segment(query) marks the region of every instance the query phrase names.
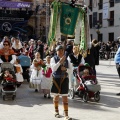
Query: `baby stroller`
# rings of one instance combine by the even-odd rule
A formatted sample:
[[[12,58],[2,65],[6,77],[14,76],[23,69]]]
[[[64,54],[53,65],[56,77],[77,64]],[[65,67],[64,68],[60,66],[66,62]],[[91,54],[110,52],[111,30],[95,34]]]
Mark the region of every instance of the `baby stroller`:
[[[14,65],[10,63],[7,62],[3,63],[1,65],[1,74],[0,78],[2,82],[1,81],[2,87],[1,91],[3,100],[10,99],[14,100],[16,96],[17,87],[16,83],[17,83],[15,74],[14,69]],[[4,75],[5,71],[9,71],[9,73],[14,77],[12,78],[6,77],[4,76],[5,74]]]
[[[31,60],[30,57],[24,55],[20,55],[18,58],[20,61],[21,67],[22,65],[23,73],[23,78],[26,79],[27,79],[28,83],[30,78],[29,73],[29,69],[31,64]]]
[[[97,79],[96,81],[96,77],[93,73],[93,71],[91,67],[84,65],[79,65],[77,69],[74,69],[73,73],[74,75],[74,79],[76,79],[78,83],[77,88],[73,87],[75,88],[70,88],[69,93],[69,97],[72,99],[74,99],[75,95],[76,95],[82,98],[84,102],[87,102],[90,98],[94,98],[94,99],[97,103],[100,99],[100,94],[101,86],[99,85]],[[87,76],[82,77],[83,73],[83,69],[84,70],[87,69],[89,70],[89,75]]]

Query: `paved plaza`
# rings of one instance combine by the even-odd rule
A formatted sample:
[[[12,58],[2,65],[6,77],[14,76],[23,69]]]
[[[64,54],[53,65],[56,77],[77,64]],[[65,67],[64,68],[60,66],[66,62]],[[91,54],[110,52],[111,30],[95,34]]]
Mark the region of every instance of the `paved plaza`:
[[[75,120],[119,120],[120,118],[120,96],[116,96],[116,92],[120,92],[120,81],[118,77],[114,62],[112,61],[100,61],[100,65],[96,67],[98,80],[101,85],[101,99],[98,103],[96,102],[92,102],[84,103],[81,99],[77,97],[76,96],[74,100],[69,100],[69,116],[70,116]],[[61,98],[60,101],[60,107],[59,105],[60,110],[61,118],[55,118],[54,115],[54,108],[52,103],[52,99],[44,98],[42,94],[38,93],[35,93],[34,90],[30,89],[28,83],[26,82],[20,86],[17,91],[17,95],[15,100],[14,101],[10,100],[3,101],[1,95],[0,98],[0,120],[62,120],[64,119],[63,114],[63,110]]]

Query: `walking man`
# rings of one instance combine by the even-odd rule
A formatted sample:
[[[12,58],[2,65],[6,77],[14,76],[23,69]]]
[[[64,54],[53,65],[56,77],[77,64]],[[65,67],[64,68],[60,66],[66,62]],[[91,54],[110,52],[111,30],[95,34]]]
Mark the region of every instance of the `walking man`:
[[[56,48],[57,55],[55,55],[55,56],[51,58],[51,64],[53,75],[53,80],[52,84],[51,93],[52,94],[54,95],[53,100],[53,102],[55,110],[55,117],[59,118],[60,117],[59,112],[58,106],[59,104],[59,98],[60,94],[62,96],[62,100],[63,104],[64,112],[65,117],[64,120],[71,120],[73,119],[69,117],[68,114],[68,97],[69,83],[68,74],[70,74],[74,71],[71,70],[73,70],[72,65],[66,58],[66,56],[64,56],[64,49],[62,45],[58,45]]]

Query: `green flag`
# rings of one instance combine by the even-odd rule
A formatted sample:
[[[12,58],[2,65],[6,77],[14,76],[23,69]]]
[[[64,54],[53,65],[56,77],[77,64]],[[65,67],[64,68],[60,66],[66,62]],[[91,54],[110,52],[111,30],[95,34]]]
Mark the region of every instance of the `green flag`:
[[[54,39],[55,41],[56,33],[56,29],[58,21],[59,12],[60,2],[57,2],[56,0],[52,2],[51,16],[50,19],[50,26],[48,38],[48,45],[50,45],[53,41]]]
[[[81,11],[80,13],[81,25],[82,23],[81,28],[81,39],[80,46],[80,50],[86,50],[86,36],[85,31],[86,33],[85,28],[85,12]]]
[[[79,12],[79,8],[73,7],[70,6],[70,5],[63,3],[61,4],[61,8],[60,23],[60,30],[63,35],[67,35],[69,37],[73,37],[75,33],[75,28]]]

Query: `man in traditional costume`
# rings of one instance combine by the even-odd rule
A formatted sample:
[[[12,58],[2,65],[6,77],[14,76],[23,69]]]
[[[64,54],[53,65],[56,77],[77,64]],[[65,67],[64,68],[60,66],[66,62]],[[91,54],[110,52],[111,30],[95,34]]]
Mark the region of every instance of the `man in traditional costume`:
[[[69,83],[68,74],[71,74],[73,72],[72,65],[66,58],[66,56],[64,54],[64,49],[62,45],[59,45],[56,47],[57,55],[55,55],[55,56],[51,58],[51,63],[53,75],[53,78],[51,90],[51,94],[53,94],[54,95],[53,100],[54,105],[55,109],[55,117],[59,118],[60,117],[59,112],[58,106],[59,102],[59,97],[61,94],[62,98],[63,106],[64,110],[65,120],[72,120],[72,118],[69,118],[68,113],[68,97]]]

